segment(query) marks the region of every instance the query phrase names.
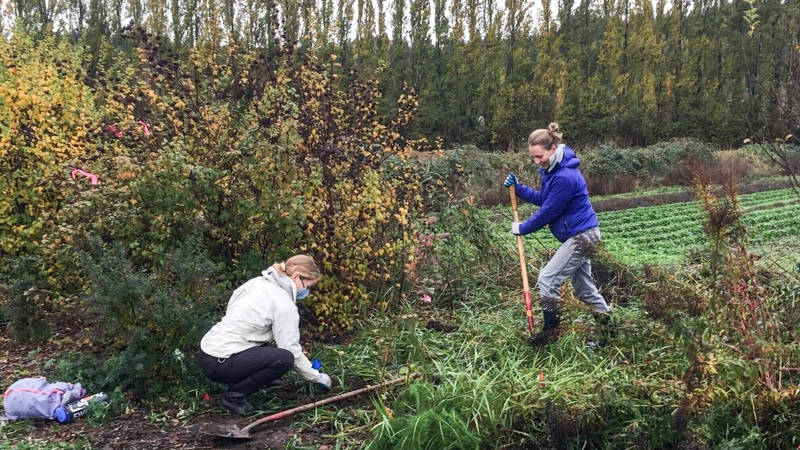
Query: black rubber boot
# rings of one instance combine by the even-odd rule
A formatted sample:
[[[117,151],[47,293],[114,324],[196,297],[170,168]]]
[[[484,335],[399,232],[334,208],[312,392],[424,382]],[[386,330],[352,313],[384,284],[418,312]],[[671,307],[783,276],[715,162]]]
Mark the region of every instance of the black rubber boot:
[[[244,416],[250,415],[258,411],[258,409],[250,404],[246,399],[244,395],[237,392],[227,391],[223,393],[221,404],[222,406],[232,413]]]
[[[222,396],[221,405],[227,409],[232,413],[245,416],[250,415],[260,410],[252,405],[245,399],[259,390],[260,386],[249,377],[244,380],[228,387]]]
[[[605,313],[601,313],[593,312],[592,314],[599,330],[599,338],[587,342],[588,347],[597,349],[605,347],[607,343],[615,338],[617,334],[617,329],[616,322],[611,312]]]
[[[559,338],[561,333],[560,324],[560,310],[548,311],[543,311],[544,322],[542,330],[530,338],[530,344],[535,347],[543,347],[556,342]]]

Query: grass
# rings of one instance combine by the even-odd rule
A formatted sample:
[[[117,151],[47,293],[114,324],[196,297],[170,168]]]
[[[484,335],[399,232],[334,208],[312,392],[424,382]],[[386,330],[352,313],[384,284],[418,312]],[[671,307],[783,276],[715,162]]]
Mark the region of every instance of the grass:
[[[660,412],[659,422],[667,422],[681,395],[681,377],[689,363],[672,345],[664,330],[650,321],[637,309],[617,308],[617,314],[622,323],[622,333],[615,344],[599,351],[587,349],[585,343],[595,332],[588,311],[574,301],[567,304],[565,317],[570,329],[561,340],[546,350],[535,350],[527,345],[527,334],[520,302],[508,299],[489,306],[483,301],[460,305],[456,332],[446,334],[428,330],[422,324],[425,316],[435,315],[435,311],[416,311],[413,306],[395,319],[389,316],[368,318],[369,325],[355,341],[344,347],[324,349],[341,357],[335,364],[340,376],[356,373],[377,375],[381,371],[375,355],[387,353],[387,345],[394,347],[385,370],[396,373],[405,368],[426,375],[423,381],[414,383],[396,395],[373,398],[373,409],[350,412],[344,421],[338,411],[304,417],[296,426],[307,427],[330,422],[339,423],[337,440],[347,436],[371,436],[367,448],[477,448],[488,442],[497,442],[496,448],[511,448],[546,433],[578,434],[561,443],[572,445],[606,445],[619,438],[620,430],[609,436],[591,436],[608,408],[625,408],[616,419],[627,432],[637,428],[642,434],[647,426],[637,414]],[[394,340],[375,345],[375,335],[394,335]],[[630,345],[641,340],[643,333],[653,347]],[[637,394],[623,403],[618,395]]]
[[[88,441],[84,439],[78,442],[68,443],[51,443],[27,438],[20,441],[11,442],[7,440],[0,440],[0,450],[84,450],[88,450],[92,448]]]
[[[344,347],[326,347],[323,351],[340,356],[335,365],[340,377],[355,373],[375,377],[408,370],[424,374],[423,380],[411,382],[405,389],[374,397],[370,408],[331,410],[304,416],[294,426],[307,428],[334,423],[340,448],[483,448],[490,442],[492,448],[521,448],[534,442],[544,443],[539,448],[675,448],[692,440],[723,446],[748,438],[751,448],[765,448],[768,436],[761,425],[748,424],[718,436],[719,419],[742,405],[735,398],[749,398],[756,403],[755,389],[747,383],[758,381],[742,374],[756,369],[757,364],[740,359],[739,355],[720,346],[710,353],[716,375],[699,382],[686,379],[695,363],[687,341],[678,330],[652,318],[638,306],[616,307],[621,332],[612,345],[600,350],[589,350],[584,343],[596,332],[585,307],[573,300],[567,301],[565,311],[568,333],[547,349],[529,348],[521,303],[509,298],[489,304],[488,298],[477,298],[472,302],[460,304],[456,321],[458,332],[442,333],[426,329],[423,324],[427,317],[436,317],[437,311],[410,305],[399,314],[369,317],[357,339]],[[711,435],[704,437],[682,431],[678,418],[688,399],[707,390],[714,396],[714,407],[695,405],[708,419],[693,418],[688,426],[701,432],[711,428]],[[688,321],[684,327],[702,327],[704,323]],[[392,336],[391,342],[375,337]],[[378,355],[392,355],[385,361]]]

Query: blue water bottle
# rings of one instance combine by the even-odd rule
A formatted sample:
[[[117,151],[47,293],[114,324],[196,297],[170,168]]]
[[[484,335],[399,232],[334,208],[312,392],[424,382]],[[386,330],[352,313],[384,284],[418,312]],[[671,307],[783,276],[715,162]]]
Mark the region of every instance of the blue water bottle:
[[[89,403],[98,401],[107,402],[109,397],[106,393],[100,392],[71,403],[57,407],[55,411],[55,420],[60,423],[68,423],[73,421],[74,419],[83,417],[88,413],[89,407]]]

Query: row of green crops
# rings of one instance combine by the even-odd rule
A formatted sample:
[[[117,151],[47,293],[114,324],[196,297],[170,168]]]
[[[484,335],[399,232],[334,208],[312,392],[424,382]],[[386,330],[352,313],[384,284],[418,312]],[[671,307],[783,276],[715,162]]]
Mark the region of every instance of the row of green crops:
[[[624,264],[637,266],[647,263],[662,265],[681,264],[689,251],[705,242],[700,205],[695,201],[598,213],[604,242],[610,253]],[[743,221],[747,229],[751,243],[767,243],[794,236],[800,236],[800,202],[792,189],[782,189],[739,196],[744,212]],[[526,244],[553,248],[558,244],[545,229],[534,234],[534,239],[526,240]],[[533,212],[534,208],[526,205],[520,208],[520,215],[523,219]]]

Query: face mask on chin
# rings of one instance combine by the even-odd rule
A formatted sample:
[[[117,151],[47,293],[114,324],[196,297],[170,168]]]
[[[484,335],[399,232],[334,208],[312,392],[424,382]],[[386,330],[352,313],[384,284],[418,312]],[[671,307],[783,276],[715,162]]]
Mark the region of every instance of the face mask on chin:
[[[564,152],[564,148],[565,148],[563,144],[559,144],[553,154],[549,157],[548,162],[548,167],[547,171],[552,173],[552,171],[558,163],[560,163],[563,158]]]
[[[302,300],[308,296],[310,292],[311,291],[307,288],[298,288],[296,294],[296,299],[298,300]]]

